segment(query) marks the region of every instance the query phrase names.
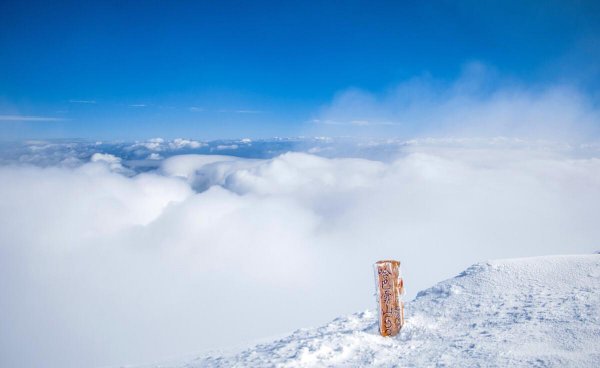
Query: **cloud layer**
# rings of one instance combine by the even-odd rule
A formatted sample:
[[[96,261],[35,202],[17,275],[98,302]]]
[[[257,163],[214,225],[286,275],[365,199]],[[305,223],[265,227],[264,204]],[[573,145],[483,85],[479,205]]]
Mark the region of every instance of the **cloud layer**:
[[[250,159],[227,156],[177,155],[158,162],[156,170],[137,174],[124,171],[123,158],[107,153],[95,153],[87,163],[74,167],[41,167],[14,165],[0,167],[0,315],[0,365],[70,367],[149,362],[176,355],[227,346],[324,322],[335,316],[373,307],[371,263],[380,258],[399,258],[402,262],[409,295],[482,259],[565,253],[590,252],[599,249],[600,230],[596,224],[600,201],[600,161],[595,154],[582,156],[564,146],[505,140],[421,140],[405,144],[384,162],[357,158],[327,158],[296,152],[265,159]],[[387,153],[391,144],[363,142]]]

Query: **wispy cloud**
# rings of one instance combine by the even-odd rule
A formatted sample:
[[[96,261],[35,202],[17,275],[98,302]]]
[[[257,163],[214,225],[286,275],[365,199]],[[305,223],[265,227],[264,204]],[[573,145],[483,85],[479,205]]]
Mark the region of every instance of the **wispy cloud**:
[[[98,103],[94,100],[82,100],[73,99],[69,100],[70,103],[87,104],[94,104]]]
[[[264,113],[264,111],[262,110],[241,109],[234,110],[224,109],[220,109],[216,111],[220,113],[227,113],[246,114],[257,114]]]
[[[200,112],[204,111],[204,108],[200,107],[193,106],[189,107],[189,111],[194,112]]]
[[[263,111],[259,110],[247,110],[243,109],[241,110],[235,110],[235,113],[248,114],[256,114],[263,113]]]
[[[131,104],[127,106],[131,107],[147,107],[147,105],[145,104]]]
[[[40,116],[26,115],[0,115],[0,121],[11,121],[16,122],[20,121],[29,122],[45,122],[60,121],[64,121],[68,119],[53,117]]]
[[[352,88],[338,93],[330,104],[324,107],[313,122],[324,131],[319,131],[318,135],[330,135],[365,134],[365,127],[371,127],[369,135],[388,136],[501,136],[558,140],[584,140],[600,136],[600,110],[594,98],[576,86],[565,84],[529,85],[500,76],[493,68],[476,62],[465,65],[463,72],[456,80],[448,82],[433,79],[427,75],[406,81],[389,90],[379,93]]]
[[[332,120],[326,119],[328,120],[313,119],[312,122],[316,124],[335,125],[361,126],[387,126],[398,125],[400,124],[395,122],[389,121],[382,121],[360,120],[350,120],[346,121]]]

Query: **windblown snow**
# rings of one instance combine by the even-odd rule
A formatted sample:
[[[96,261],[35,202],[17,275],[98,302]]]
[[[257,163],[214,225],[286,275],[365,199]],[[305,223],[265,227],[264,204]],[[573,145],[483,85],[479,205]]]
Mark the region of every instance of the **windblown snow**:
[[[600,255],[552,256],[492,261],[473,265],[459,275],[420,292],[413,301],[406,303],[406,324],[399,335],[393,338],[385,338],[378,335],[375,314],[371,310],[336,319],[327,325],[317,328],[299,330],[288,336],[266,344],[261,344],[232,355],[215,354],[202,357],[177,367],[426,367],[530,366],[535,367],[600,367]]]

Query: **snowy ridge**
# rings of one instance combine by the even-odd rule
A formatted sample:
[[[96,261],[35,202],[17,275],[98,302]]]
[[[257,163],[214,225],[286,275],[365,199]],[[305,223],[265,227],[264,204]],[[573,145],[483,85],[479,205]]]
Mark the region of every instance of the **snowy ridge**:
[[[345,367],[368,366],[382,367],[463,366],[525,366],[544,367],[559,366],[600,367],[600,255],[578,255],[574,256],[553,256],[492,261],[473,265],[455,278],[447,280],[419,293],[415,300],[406,304],[406,325],[396,338],[384,338],[377,335],[376,318],[373,312],[367,311],[336,319],[325,326],[312,329],[301,329],[286,337],[266,344],[260,344],[234,355],[213,355],[201,357],[177,367]]]

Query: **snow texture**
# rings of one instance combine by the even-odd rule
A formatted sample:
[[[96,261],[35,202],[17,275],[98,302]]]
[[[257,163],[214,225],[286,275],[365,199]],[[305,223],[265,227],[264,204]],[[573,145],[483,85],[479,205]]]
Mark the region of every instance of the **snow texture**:
[[[375,312],[367,311],[336,319],[323,327],[299,330],[288,336],[266,344],[261,344],[232,355],[213,354],[201,357],[177,367],[371,367],[522,367],[600,367],[600,255],[553,256],[493,261],[473,265],[454,278],[447,280],[419,293],[416,299],[406,304],[406,325],[398,336],[391,338],[378,336]]]

